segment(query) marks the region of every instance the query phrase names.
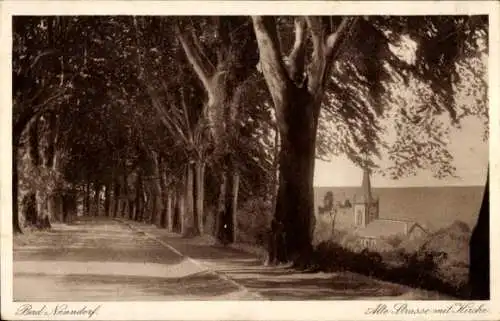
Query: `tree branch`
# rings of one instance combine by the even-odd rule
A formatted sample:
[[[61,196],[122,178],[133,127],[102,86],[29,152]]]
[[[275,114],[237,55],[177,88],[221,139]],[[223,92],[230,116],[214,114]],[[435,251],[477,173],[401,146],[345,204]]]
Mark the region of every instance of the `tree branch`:
[[[324,53],[324,30],[322,22],[320,17],[305,16],[305,20],[308,26],[313,44],[313,57],[321,57]]]
[[[186,98],[184,92],[184,87],[181,87],[180,92],[181,105],[183,109],[185,128],[187,132],[187,135],[189,138],[191,145],[193,144],[194,131],[192,127],[192,125],[189,118],[189,113],[188,108],[186,102]]]
[[[209,91],[211,87],[211,83],[210,80],[214,73],[213,66],[209,63],[203,61],[200,55],[198,48],[190,37],[185,31],[181,31],[180,27],[177,25],[175,25],[175,29],[177,37],[181,43],[185,53],[195,72],[199,78],[202,82],[206,90]]]
[[[268,16],[253,16],[252,19],[260,53],[260,61],[261,67],[274,103],[277,108],[282,105],[283,96],[290,81],[281,57],[282,55],[277,34],[275,19]]]
[[[179,138],[181,138],[185,145],[189,143],[188,138],[184,134],[181,129],[177,126],[171,116],[173,116],[166,113],[162,106],[159,96],[151,84],[145,83],[146,88],[148,91],[149,96],[151,100],[152,105],[156,110],[161,121],[171,135],[175,137],[177,134]]]
[[[346,35],[358,21],[359,17],[353,19],[345,17],[335,32],[331,34],[327,37],[326,44],[326,55],[327,59],[334,59],[338,55],[339,49]]]
[[[323,82],[322,80],[327,69],[325,49],[325,32],[323,24],[320,17],[307,16],[305,17],[311,37],[313,45],[312,59],[308,67],[308,91],[315,96],[317,93],[322,92],[320,88]]]
[[[308,17],[306,19],[311,35],[314,49],[311,63],[309,67],[309,91],[314,95],[319,92],[322,92],[320,88],[324,85],[328,75],[330,67],[340,51],[340,49],[346,34],[354,25],[358,18],[352,19],[348,17],[344,17],[341,23],[334,33],[330,34],[325,38],[325,33],[326,29],[320,17]]]
[[[299,80],[302,75],[304,71],[305,63],[305,49],[306,27],[306,23],[303,17],[299,17],[295,19],[295,42],[291,52],[288,58],[288,70],[290,78],[294,81]]]

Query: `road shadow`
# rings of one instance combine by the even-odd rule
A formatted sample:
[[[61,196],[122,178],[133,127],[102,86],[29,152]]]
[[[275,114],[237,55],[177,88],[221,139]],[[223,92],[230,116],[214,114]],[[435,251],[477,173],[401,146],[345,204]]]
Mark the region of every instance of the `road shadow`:
[[[238,282],[253,291],[257,291],[264,296],[271,300],[319,300],[344,299],[359,299],[379,296],[384,297],[389,296],[394,297],[402,295],[406,292],[401,286],[384,284],[355,275],[335,275],[327,277],[322,277],[304,278],[302,274],[295,273],[291,275],[290,271],[288,274],[273,274],[265,276],[261,272],[258,276],[244,277],[237,277]]]
[[[106,275],[84,274],[53,275],[45,273],[24,273],[20,276],[27,278],[38,278],[49,279],[58,286],[58,290],[47,291],[32,295],[19,301],[30,301],[34,300],[49,301],[73,301],[77,300],[86,301],[105,301],[134,300],[174,300],[208,300],[212,298],[225,296],[238,291],[238,287],[228,282],[223,282],[215,275],[205,272],[201,272],[184,277],[172,278],[137,276]]]

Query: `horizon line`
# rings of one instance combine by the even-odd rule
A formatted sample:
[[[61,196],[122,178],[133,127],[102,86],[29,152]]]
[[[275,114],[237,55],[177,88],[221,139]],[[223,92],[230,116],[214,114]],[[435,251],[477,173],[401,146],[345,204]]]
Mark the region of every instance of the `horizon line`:
[[[462,185],[454,184],[452,185],[412,185],[384,186],[380,186],[372,185],[371,188],[405,188],[426,187],[434,187],[438,188],[443,187],[485,187],[486,184],[466,184]],[[313,188],[339,188],[346,187],[361,188],[361,185],[313,185]]]

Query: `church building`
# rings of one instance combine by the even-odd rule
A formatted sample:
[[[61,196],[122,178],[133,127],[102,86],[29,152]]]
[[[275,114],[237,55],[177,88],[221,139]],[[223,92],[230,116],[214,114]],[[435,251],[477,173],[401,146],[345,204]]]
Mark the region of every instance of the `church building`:
[[[353,203],[354,227],[354,234],[357,235],[362,246],[369,248],[379,248],[381,242],[385,239],[396,236],[403,238],[418,238],[427,233],[421,225],[415,222],[395,219],[379,218],[379,199],[373,196],[370,179],[370,170],[365,168],[363,172],[363,178],[360,193],[354,197]]]

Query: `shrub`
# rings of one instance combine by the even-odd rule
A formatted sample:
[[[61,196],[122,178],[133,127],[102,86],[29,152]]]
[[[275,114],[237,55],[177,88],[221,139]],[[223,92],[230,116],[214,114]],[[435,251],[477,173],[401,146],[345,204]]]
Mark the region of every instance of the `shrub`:
[[[437,291],[461,298],[464,298],[466,294],[466,282],[452,277],[446,277],[441,273],[443,262],[447,262],[447,253],[440,251],[420,251],[408,253],[401,249],[396,249],[392,251],[384,253],[380,253],[366,249],[359,251],[347,248],[340,244],[333,242],[322,242],[316,248],[312,260],[313,265],[324,271],[341,271],[345,270],[373,277],[390,282],[394,282],[420,288]]]
[[[238,211],[238,224],[239,238],[241,242],[260,246],[266,244],[270,228],[270,224],[274,213],[273,212],[271,202],[262,198],[255,198],[257,199],[252,199],[245,202]]]
[[[390,245],[394,248],[398,248],[401,244],[403,242],[403,238],[402,237],[398,235],[393,235],[395,236],[392,236],[384,238],[384,241]]]
[[[312,259],[315,265],[316,265],[327,271],[348,270],[367,275],[373,275],[380,270],[383,265],[382,256],[378,253],[365,249],[359,252],[354,251],[334,242],[323,242],[317,246]]]

